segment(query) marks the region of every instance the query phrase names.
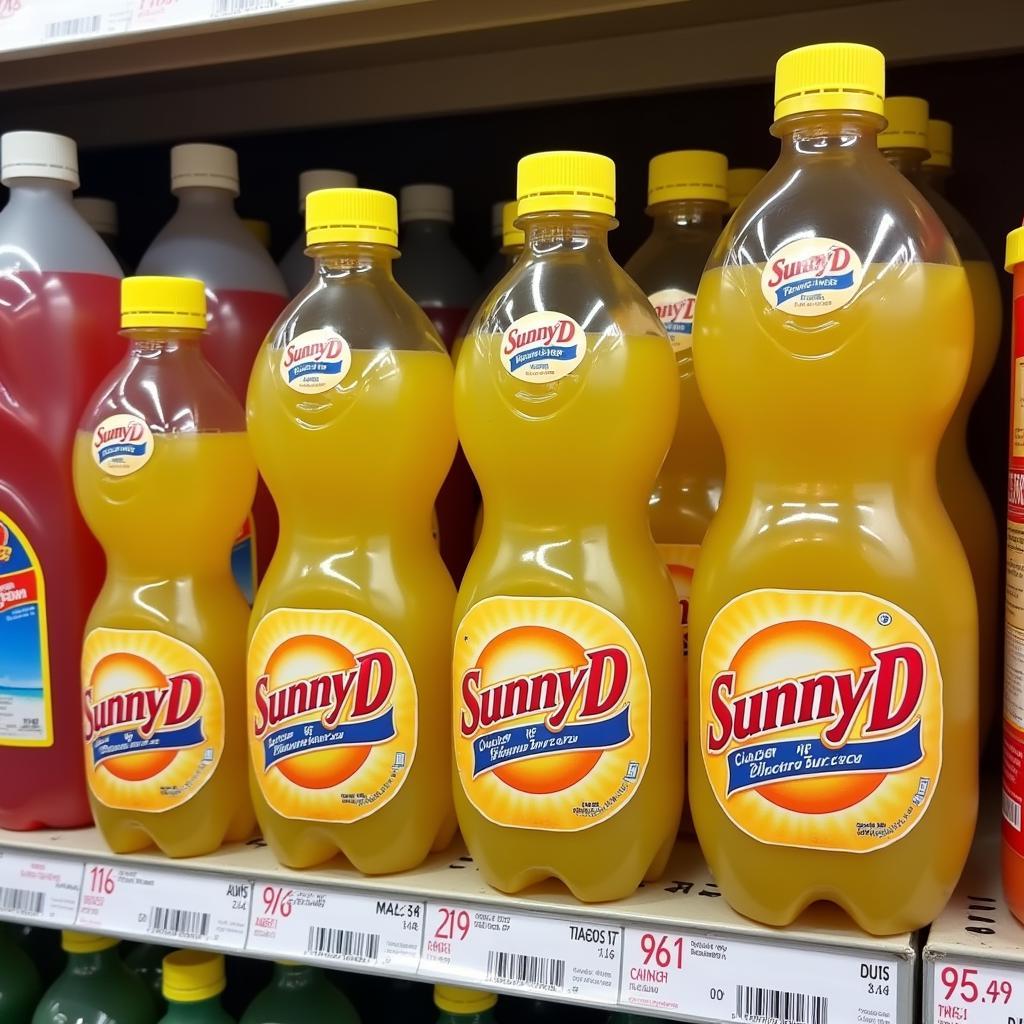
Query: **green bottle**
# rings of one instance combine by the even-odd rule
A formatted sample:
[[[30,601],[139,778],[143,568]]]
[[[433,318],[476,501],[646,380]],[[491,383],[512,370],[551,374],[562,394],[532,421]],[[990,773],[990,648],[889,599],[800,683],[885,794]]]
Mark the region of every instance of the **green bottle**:
[[[492,1010],[498,1000],[495,994],[477,990],[446,985],[436,985],[434,989],[434,1002],[439,1011],[438,1024],[497,1024]]]
[[[22,1024],[30,1018],[42,992],[42,984],[38,973],[28,954],[16,944],[8,927],[0,923],[0,1024]]]
[[[27,955],[38,971],[43,987],[47,986],[59,976],[66,964],[66,957],[61,948],[60,931],[53,928],[16,924],[10,926],[10,935],[14,941]]]
[[[124,964],[119,956],[117,939],[104,936],[66,931],[61,936],[62,947],[69,956],[64,970],[43,995],[31,1019],[32,1024],[111,1024],[154,1024],[158,1012],[149,990]]]
[[[235,1024],[221,1005],[220,996],[225,987],[225,968],[223,955],[199,950],[178,950],[167,955],[163,960],[162,979],[162,992],[167,1004],[167,1012],[161,1019],[160,1024]]]
[[[146,985],[150,990],[160,1007],[163,1007],[162,978],[163,960],[173,950],[163,946],[145,943],[139,943],[122,957],[125,963]]]
[[[241,1019],[241,1024],[359,1024],[359,1016],[348,998],[328,981],[322,970],[302,964],[280,961],[275,963],[273,976],[269,985],[255,997]]]

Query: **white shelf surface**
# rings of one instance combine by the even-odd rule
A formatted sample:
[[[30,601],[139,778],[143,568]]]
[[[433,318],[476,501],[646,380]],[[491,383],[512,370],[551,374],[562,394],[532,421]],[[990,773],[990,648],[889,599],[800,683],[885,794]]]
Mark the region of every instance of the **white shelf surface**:
[[[613,904],[583,905],[553,882],[512,897],[488,888],[461,846],[435,855],[416,870],[386,877],[365,877],[338,862],[302,873],[281,868],[261,841],[228,847],[208,856],[174,861],[155,854],[112,855],[95,829],[59,832],[0,833],[0,918],[269,958],[285,958],[344,969],[438,981],[595,1006],[618,1007],[675,1019],[758,1022],[784,1010],[795,1024],[911,1024],[917,954],[914,936],[872,937],[860,931],[837,908],[814,906],[793,926],[778,930],[756,925],[728,909],[694,842],[680,842],[663,880],[643,886],[627,899]]]

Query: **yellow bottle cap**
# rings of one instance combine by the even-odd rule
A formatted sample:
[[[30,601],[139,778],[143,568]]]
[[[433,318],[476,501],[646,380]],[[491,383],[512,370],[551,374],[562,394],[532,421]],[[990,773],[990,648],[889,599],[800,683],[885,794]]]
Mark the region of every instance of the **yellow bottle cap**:
[[[518,164],[517,183],[518,211],[520,216],[534,212],[561,211],[591,212],[613,216],[615,211],[615,166],[610,158],[593,153],[573,151],[554,151],[532,154],[521,158]]]
[[[724,155],[713,151],[695,150],[684,150],[659,154],[650,161],[648,180],[648,205],[675,200],[693,199],[727,202],[727,160]]]
[[[509,201],[504,204],[502,210],[502,248],[521,247],[525,245],[525,234],[523,230],[515,226],[515,221],[518,215],[518,201]]]
[[[124,278],[121,283],[121,325],[122,329],[155,327],[204,330],[206,326],[206,300],[203,282],[191,278],[156,276],[135,276]]]
[[[1007,237],[1005,264],[1005,269],[1012,274],[1018,264],[1024,263],[1024,225],[1011,231]]]
[[[263,220],[246,218],[241,221],[245,227],[260,244],[264,248],[269,250],[271,243],[271,231],[269,223]]]
[[[878,145],[881,150],[904,149],[928,150],[928,102],[918,97],[898,96],[886,98],[884,102],[884,115],[888,122],[887,126],[878,136]]]
[[[802,47],[785,53],[777,62],[775,81],[775,120],[803,112],[830,110],[846,110],[861,111],[882,115],[885,83],[885,58],[875,47],[854,43],[825,43]]]
[[[730,210],[736,209],[742,201],[765,175],[767,171],[761,168],[744,167],[742,168],[730,168],[727,172],[727,183],[728,205]]]
[[[118,945],[120,940],[114,937],[73,931],[61,931],[61,945],[63,950],[70,953],[90,953],[103,951]]]
[[[948,121],[937,119],[929,119],[927,129],[929,157],[924,161],[925,165],[952,168],[953,143],[953,125]]]
[[[176,1002],[197,1002],[211,998],[221,993],[226,985],[224,960],[223,955],[199,950],[178,950],[163,957],[162,989],[165,999]]]
[[[307,245],[327,243],[357,243],[380,244],[398,248],[398,208],[396,198],[389,193],[363,188],[332,188],[313,191],[306,198],[306,221]]]
[[[470,1015],[483,1012],[495,1006],[497,999],[496,994],[470,989],[447,985],[434,985],[434,1002],[437,1007],[445,1012],[458,1015]]]

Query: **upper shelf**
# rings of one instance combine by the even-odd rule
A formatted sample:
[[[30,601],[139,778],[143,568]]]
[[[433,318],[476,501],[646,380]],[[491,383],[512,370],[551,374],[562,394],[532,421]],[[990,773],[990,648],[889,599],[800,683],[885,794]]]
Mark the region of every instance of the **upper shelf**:
[[[858,38],[880,46],[892,62],[908,62],[1024,51],[1024,21],[1018,0],[974,0],[968,18],[960,5],[929,0],[815,0],[590,0],[252,0],[0,0],[0,91],[10,94],[0,108],[0,128],[29,127],[69,132],[86,145],[123,144],[457,112],[768,79],[778,54],[792,46],[828,39]]]

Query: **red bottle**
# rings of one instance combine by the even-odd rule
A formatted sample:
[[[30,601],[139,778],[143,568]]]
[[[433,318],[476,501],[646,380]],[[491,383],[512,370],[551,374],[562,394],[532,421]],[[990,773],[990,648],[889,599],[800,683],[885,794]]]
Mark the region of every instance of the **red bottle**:
[[[77,510],[71,479],[71,447],[83,406],[125,350],[118,327],[120,269],[107,247],[72,206],[72,192],[78,185],[76,145],[70,138],[38,132],[11,132],[0,138],[0,176],[11,197],[0,215],[0,565],[0,778],[17,783],[0,786],[0,827],[11,829],[85,826],[91,819],[85,788],[81,745],[79,661],[84,624],[103,579],[103,555]]]

